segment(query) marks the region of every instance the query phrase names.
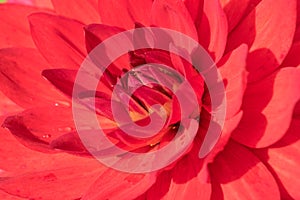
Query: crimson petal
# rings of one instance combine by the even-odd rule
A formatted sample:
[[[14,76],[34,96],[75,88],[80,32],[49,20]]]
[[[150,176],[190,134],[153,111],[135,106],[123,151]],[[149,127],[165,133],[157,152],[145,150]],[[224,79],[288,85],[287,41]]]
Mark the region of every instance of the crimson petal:
[[[256,6],[261,0],[221,0],[221,3],[228,20],[228,32],[231,32],[241,20],[249,14]]]
[[[194,22],[196,26],[196,28],[199,24],[201,20],[203,12],[203,8],[204,0],[184,0],[184,2]]]
[[[293,66],[294,67],[298,66],[300,62],[300,57],[298,56],[300,51],[300,40],[296,42],[295,42],[291,48],[288,54],[282,64],[282,66],[287,67]]]

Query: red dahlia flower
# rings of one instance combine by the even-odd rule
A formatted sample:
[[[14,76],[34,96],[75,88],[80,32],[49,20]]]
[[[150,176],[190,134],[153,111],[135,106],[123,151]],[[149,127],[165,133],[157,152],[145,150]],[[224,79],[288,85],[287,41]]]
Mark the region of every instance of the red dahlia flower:
[[[299,182],[300,142],[299,138],[300,120],[300,64],[299,59],[300,31],[299,1],[295,0],[156,0],[130,0],[110,1],[106,0],[70,1],[52,0],[51,6],[47,3],[35,7],[33,1],[29,1],[31,6],[16,4],[0,4],[1,21],[0,54],[0,111],[2,124],[0,139],[0,198],[5,199],[131,199],[279,199],[300,199]],[[151,26],[166,28],[185,34],[201,44],[209,53],[221,73],[226,92],[226,115],[221,137],[210,153],[203,158],[199,158],[198,153],[205,140],[209,124],[213,119],[212,101],[213,95],[198,71],[178,55],[158,49],[146,49],[130,51],[114,61],[103,74],[95,91],[91,93],[83,88],[84,100],[79,103],[88,108],[95,107],[97,120],[104,130],[104,134],[114,145],[127,151],[142,154],[159,150],[170,144],[177,133],[181,134],[185,129],[178,125],[182,122],[179,102],[170,89],[160,85],[163,81],[175,83],[174,76],[164,70],[152,70],[136,73],[121,83],[128,87],[147,80],[155,80],[157,84],[143,85],[130,96],[120,95],[116,102],[123,106],[123,99],[129,99],[129,115],[134,122],[142,126],[147,125],[152,114],[162,114],[149,108],[155,104],[161,104],[168,120],[156,136],[144,139],[128,137],[120,128],[127,125],[115,122],[111,108],[112,90],[117,87],[121,76],[137,69],[139,65],[153,63],[166,65],[177,71],[188,80],[195,92],[199,110],[189,107],[188,112],[189,118],[198,123],[199,129],[190,146],[175,161],[161,169],[147,173],[136,173],[122,172],[106,166],[91,156],[88,148],[78,135],[72,112],[74,104],[74,85],[78,87],[76,76],[86,56],[96,47],[110,37],[131,29]],[[110,147],[100,147],[105,154]],[[188,54],[193,62],[197,55]],[[86,125],[90,127],[90,121],[85,120]],[[160,79],[161,72],[166,74]],[[176,49],[185,53],[185,49]],[[126,154],[118,157],[126,158]]]

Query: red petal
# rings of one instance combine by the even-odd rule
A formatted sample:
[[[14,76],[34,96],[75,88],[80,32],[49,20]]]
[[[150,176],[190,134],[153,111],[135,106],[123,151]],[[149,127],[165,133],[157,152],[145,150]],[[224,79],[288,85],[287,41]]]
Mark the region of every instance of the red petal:
[[[227,103],[226,112],[226,118],[229,118],[235,115],[240,109],[242,104],[244,92],[246,88],[247,80],[246,64],[246,60],[248,52],[248,49],[246,45],[242,45],[236,49],[225,56],[224,56],[218,64],[220,72],[224,81],[226,89],[226,105]]]
[[[177,163],[172,172],[165,172],[160,176],[158,178],[157,182],[151,187],[147,193],[148,199],[160,199],[160,197],[164,197],[162,199],[168,200],[179,199],[210,199],[211,191],[211,186],[209,180],[208,174],[205,169],[201,169],[202,165],[200,165],[198,159],[195,163],[190,156],[184,158],[178,163]]]
[[[92,24],[85,27],[85,33],[86,44],[88,52],[89,52],[106,39],[114,35],[122,32],[126,30],[118,27],[110,26],[109,26],[101,24]]]
[[[223,199],[259,199],[262,197],[269,199],[280,199],[280,194],[276,182],[271,174],[268,170],[259,160],[256,156],[248,150],[242,146],[236,143],[231,141],[227,146],[223,152],[218,155],[214,162],[211,166],[211,177],[220,184],[223,194]]]
[[[74,84],[77,72],[76,70],[60,69],[46,69],[48,70],[43,70],[42,75],[44,77],[49,81],[57,88],[62,92],[67,95],[71,97],[72,97],[73,89]]]
[[[50,67],[40,54],[34,49],[24,48],[12,48],[10,49],[4,49],[0,50],[0,88],[3,93],[12,100],[19,105],[23,107],[29,107],[41,105],[46,104],[54,104],[61,101],[68,102],[68,100],[62,95],[50,84],[46,80],[42,78],[41,73],[42,70]]]
[[[196,28],[199,24],[201,20],[203,13],[203,8],[204,0],[184,0],[184,2],[194,22],[196,26]]]
[[[300,73],[299,69],[293,68],[284,68],[261,81],[250,84],[248,84],[244,97],[242,108],[244,115],[237,129],[233,133],[232,137],[237,141],[247,146],[259,148],[268,146],[281,139],[289,127],[292,118],[294,106],[300,98],[299,88],[300,90],[300,81],[299,83]]]
[[[25,111],[15,116],[12,116],[6,119],[3,126],[9,129],[22,143],[30,148],[43,151],[44,150],[48,151],[52,148],[48,148],[49,142],[62,135],[73,130],[74,128],[74,124],[72,118],[71,108],[63,106],[53,106],[46,107],[40,107],[28,110]]]
[[[135,22],[138,22],[144,25],[148,26],[150,22],[150,16],[149,12],[151,8],[152,4],[152,0],[146,0],[142,1],[138,0],[121,0],[117,1],[105,0],[99,0],[99,11],[102,23],[108,25],[121,27],[127,29],[131,29],[135,27]]]
[[[20,174],[40,170],[44,170],[51,169],[56,167],[61,168],[74,165],[79,164],[84,161],[88,161],[90,159],[70,155],[70,154],[61,153],[57,154],[46,154],[35,151],[23,146],[20,142],[7,131],[2,128],[0,129],[1,135],[0,139],[1,143],[0,150],[0,168],[6,171],[10,174]]]
[[[247,63],[247,70],[250,72],[249,77],[249,81],[256,81],[261,79],[273,72],[281,64],[288,52],[291,46],[295,30],[296,20],[296,0],[278,0],[275,5],[273,0],[263,0],[257,6],[241,23],[230,35],[228,39],[227,50],[233,49],[243,43],[245,43],[249,46],[250,52]],[[283,14],[282,10],[289,10],[289,12]]]
[[[109,169],[104,172],[85,194],[82,199],[84,200],[101,199],[108,199],[112,200],[121,199],[133,199],[144,193],[155,181],[155,174],[130,174],[122,172],[117,171],[112,169]]]
[[[87,51],[89,52],[92,50],[98,45],[105,40],[110,37],[121,32],[125,31],[124,29],[117,27],[110,26],[99,24],[92,24],[85,27],[85,35]],[[128,55],[127,54],[122,56],[117,59],[110,65],[108,69],[110,73],[110,77],[116,77],[121,74],[123,69],[129,69],[131,68]],[[96,58],[92,58],[95,63],[99,62],[100,64],[102,60],[98,61],[96,56]],[[99,58],[101,59],[105,58],[106,55],[103,55]],[[108,85],[114,84],[116,83],[111,83]],[[105,75],[109,75],[109,74],[105,74]]]
[[[53,9],[53,4],[52,6],[51,0],[6,0],[5,2],[9,3],[20,4],[34,6],[42,8],[46,8]]]
[[[40,1],[42,0],[32,0],[35,6],[43,8],[46,8],[53,9],[53,6],[51,0],[46,0]]]
[[[205,0],[204,3],[204,13],[201,21],[200,26],[197,27],[198,35],[200,44],[204,46],[210,52],[213,59],[217,61],[221,58],[224,52],[226,44],[228,28],[226,16],[218,0]]]
[[[228,31],[231,32],[241,20],[249,14],[256,6],[261,0],[221,0],[221,3],[228,20]]]
[[[190,15],[187,9],[182,1],[162,0],[155,0],[152,7],[151,14],[151,20],[152,24],[160,27],[172,29],[180,32],[189,36],[198,42],[198,38],[196,29],[193,20]]]
[[[206,164],[207,163],[211,163],[214,159],[219,153],[219,152],[223,151],[227,144],[231,136],[232,131],[237,127],[241,119],[243,114],[241,110],[240,112],[231,118],[226,120],[222,129],[222,133],[219,140],[218,140],[216,144],[213,148],[212,150],[205,159]],[[203,148],[203,143],[201,147]]]
[[[300,185],[299,184],[300,170],[299,166],[300,156],[300,139],[299,135],[300,125],[300,119],[294,119],[289,130],[284,138],[279,142],[275,145],[268,149],[256,150],[255,152],[266,165],[269,166],[275,177],[276,177],[281,190],[282,199],[299,199],[300,197],[299,189]]]
[[[21,5],[7,4],[0,4],[0,11],[1,15],[0,26],[1,33],[0,42],[0,47],[3,48],[11,47],[15,46],[34,47],[36,47],[35,46],[32,40],[29,26],[27,16],[34,12],[45,11],[45,10],[33,7],[25,6]]]
[[[78,69],[86,54],[84,36],[83,24],[77,21],[66,18],[59,16],[52,15],[44,13],[37,13],[29,16],[29,20],[33,39],[36,45],[42,54],[50,64],[56,68],[67,68]]]
[[[17,105],[7,97],[1,92],[0,93],[0,100],[1,98],[0,107],[0,116],[8,115],[12,115],[12,113],[19,112],[23,109]],[[0,123],[2,123],[1,120]]]
[[[0,191],[0,197],[1,199],[10,200],[26,200],[23,198],[21,198],[14,195],[11,195],[1,190]]]
[[[50,170],[41,171],[35,172],[13,177],[6,178],[0,182],[0,189],[12,194],[25,198],[30,199],[57,199],[61,200],[68,199],[77,199],[81,197],[82,193],[88,189],[90,185],[94,182],[97,176],[101,172],[101,168],[97,167],[97,165],[90,166],[86,165],[88,163],[82,162],[82,164],[80,165],[69,166],[68,168],[57,168]]]
[[[57,13],[66,17],[78,20],[86,24],[97,23],[95,22],[100,22],[100,17],[98,13],[97,4],[97,0],[78,1],[58,0],[51,0],[53,4],[54,8]]]
[[[288,67],[292,66],[295,67],[299,65],[300,61],[300,57],[298,56],[300,51],[300,41],[296,41],[298,42],[294,43],[285,59],[282,64],[282,66]]]

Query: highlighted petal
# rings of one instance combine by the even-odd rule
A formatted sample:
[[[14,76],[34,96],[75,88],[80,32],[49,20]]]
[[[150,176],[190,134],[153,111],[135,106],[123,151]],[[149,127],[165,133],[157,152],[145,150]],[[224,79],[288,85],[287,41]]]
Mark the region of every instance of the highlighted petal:
[[[202,165],[201,166],[198,159],[195,163],[191,157],[187,156],[177,163],[171,172],[163,172],[163,174],[159,176],[157,182],[147,191],[147,195],[148,199],[159,199],[159,197],[163,197],[162,199],[168,200],[179,199],[210,199],[211,191],[211,186],[209,182],[208,172],[204,169],[201,169]]]
[[[211,176],[213,180],[219,183],[222,190],[224,199],[259,199],[262,197],[269,199],[279,199],[280,195],[276,182],[271,174],[268,170],[252,152],[240,145],[234,142],[230,141],[224,151],[217,156],[214,162],[210,167]],[[214,193],[214,190],[211,192]]]
[[[227,51],[235,48],[244,42],[249,46],[250,52],[247,62],[247,70],[250,72],[249,77],[249,81],[253,82],[254,81],[260,80],[275,71],[279,66],[287,55],[292,43],[296,25],[296,0],[278,0],[275,4],[273,0],[262,0],[256,7],[240,24],[229,36],[227,46]],[[283,10],[290,10],[283,15],[281,14]]]
[[[256,150],[255,152],[259,157],[271,170],[277,180],[279,187],[280,187],[282,199],[299,199],[300,197],[299,189],[300,185],[299,184],[300,170],[299,166],[300,156],[300,137],[299,133],[300,127],[300,119],[294,119],[291,124],[290,128],[287,133],[285,137],[269,149]]]
[[[220,72],[224,81],[225,86],[226,90],[226,104],[227,102],[226,111],[226,118],[229,118],[235,115],[240,109],[243,101],[243,97],[247,82],[246,61],[247,56],[248,52],[248,49],[246,45],[242,45],[222,58],[218,64]]]
[[[300,84],[299,80],[300,76],[300,70],[296,68],[284,68],[261,81],[250,84],[248,84],[244,97],[242,108],[244,115],[238,127],[233,133],[232,137],[238,142],[250,147],[260,148],[269,146],[282,138],[288,129],[293,115],[294,107],[300,98],[300,92],[299,94]]]

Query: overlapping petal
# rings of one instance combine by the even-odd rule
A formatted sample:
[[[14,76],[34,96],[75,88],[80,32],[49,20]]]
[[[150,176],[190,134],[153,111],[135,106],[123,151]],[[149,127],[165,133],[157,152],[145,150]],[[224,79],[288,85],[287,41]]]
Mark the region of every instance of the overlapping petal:
[[[276,70],[287,55],[292,43],[296,26],[296,0],[288,0],[290,1],[280,0],[275,3],[271,0],[262,0],[239,25],[229,36],[227,46],[227,51],[233,49],[242,43],[246,43],[249,47],[249,52],[247,64],[247,70],[250,72],[249,77],[250,82],[256,81],[264,78]],[[283,18],[280,13],[284,10],[289,10]]]
[[[233,133],[232,137],[237,141],[251,147],[266,147],[276,142],[283,137],[287,130],[292,119],[294,107],[300,98],[300,94],[299,92],[300,86],[299,77],[300,79],[299,69],[293,68],[283,68],[270,76],[264,80],[249,84],[248,85],[245,92],[242,108],[244,114],[240,124]]]

